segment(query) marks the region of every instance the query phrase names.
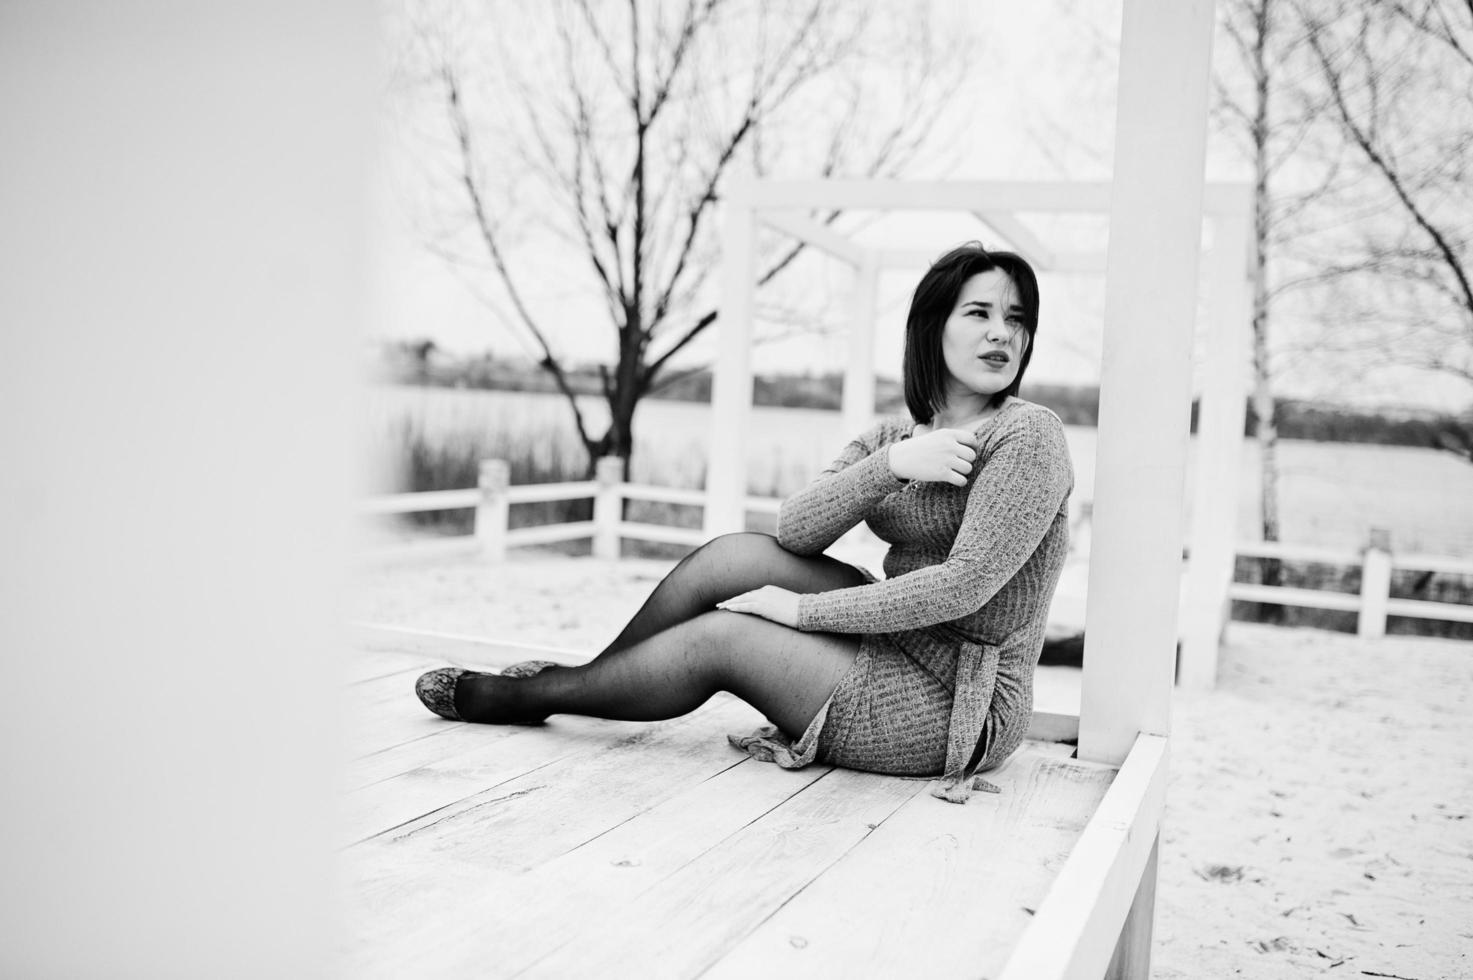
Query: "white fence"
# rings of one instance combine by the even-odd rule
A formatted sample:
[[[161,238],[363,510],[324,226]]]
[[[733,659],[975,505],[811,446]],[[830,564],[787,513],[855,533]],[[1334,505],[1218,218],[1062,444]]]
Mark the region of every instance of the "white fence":
[[[508,464],[498,459],[481,462],[477,487],[459,490],[411,493],[373,498],[360,505],[360,514],[377,515],[475,508],[474,535],[376,550],[375,555],[427,554],[437,550],[450,552],[479,551],[490,560],[503,560],[508,548],[591,538],[595,558],[618,558],[621,538],[698,546],[707,540],[701,528],[682,528],[623,520],[623,500],[642,500],[704,507],[706,491],[623,482],[621,459],[610,457],[599,460],[595,480],[567,483],[510,485]],[[509,527],[509,505],[592,498],[593,520],[517,528]],[[744,500],[747,511],[777,514],[780,498],[748,497]]]
[[[489,560],[503,560],[508,548],[591,538],[594,557],[617,558],[623,538],[698,546],[706,539],[701,528],[681,528],[622,520],[622,501],[631,499],[697,506],[705,506],[706,492],[623,482],[621,460],[612,457],[599,460],[595,480],[569,483],[510,485],[508,464],[500,460],[482,461],[477,488],[402,494],[373,498],[360,505],[360,514],[377,515],[475,508],[474,534],[377,550],[376,556],[479,552]],[[1366,547],[1360,551],[1275,542],[1239,542],[1235,546],[1236,555],[1362,567],[1360,594],[1239,582],[1229,585],[1228,598],[1262,603],[1358,612],[1358,634],[1375,637],[1384,635],[1388,615],[1473,623],[1473,605],[1390,597],[1391,574],[1396,568],[1473,576],[1473,559],[1391,552],[1388,532],[1373,529]],[[515,504],[592,498],[593,520],[510,529],[509,506]],[[776,514],[781,502],[779,498],[746,497],[747,511]]]
[[[1373,528],[1366,546],[1360,552],[1277,542],[1240,542],[1235,549],[1239,557],[1256,557],[1362,567],[1360,594],[1235,582],[1229,586],[1228,598],[1263,603],[1358,612],[1358,634],[1373,637],[1385,635],[1387,616],[1401,616],[1446,621],[1473,623],[1473,605],[1390,597],[1390,588],[1393,569],[1416,570],[1473,576],[1473,560],[1421,554],[1400,554],[1392,552],[1388,531]]]

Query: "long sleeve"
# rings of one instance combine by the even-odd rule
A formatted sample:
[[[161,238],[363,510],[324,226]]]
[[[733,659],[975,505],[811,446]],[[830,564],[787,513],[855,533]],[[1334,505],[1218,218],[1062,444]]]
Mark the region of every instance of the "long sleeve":
[[[889,421],[882,423],[849,443],[838,458],[805,488],[784,501],[779,511],[777,537],[782,547],[796,554],[809,555],[821,553],[847,531],[858,524],[874,503],[906,485],[889,470],[888,444],[884,438],[887,429],[900,423]]]
[[[1051,411],[1037,409],[1016,414],[997,434],[981,460],[953,546],[945,560],[881,582],[799,597],[799,629],[850,632],[889,632],[924,627],[957,619],[977,611],[1014,577],[1043,540],[1072,488],[1072,474],[1062,424]]]

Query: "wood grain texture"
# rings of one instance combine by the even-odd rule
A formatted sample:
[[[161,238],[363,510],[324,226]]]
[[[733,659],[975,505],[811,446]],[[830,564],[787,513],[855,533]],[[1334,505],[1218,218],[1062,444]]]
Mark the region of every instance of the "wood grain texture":
[[[1113,769],[1071,760],[1068,745],[1032,741],[989,779],[1003,786],[1002,794],[979,794],[965,807],[930,798],[929,783],[815,766],[792,772],[751,760],[725,743],[726,732],[748,730],[763,720],[755,710],[724,694],[687,717],[649,725],[560,716],[540,727],[486,726],[447,722],[426,712],[413,695],[413,677],[439,659],[437,645],[475,654],[492,645],[431,639],[427,649],[377,650],[343,690],[347,735],[357,753],[345,776],[342,867],[346,924],[339,950],[344,973],[357,977],[444,976],[744,976],[760,973],[817,975],[994,974],[1045,895],[1112,779]],[[494,656],[524,658],[525,649],[499,643]]]
[[[894,976],[992,976],[1001,968],[1115,774],[1108,768],[1078,763],[1031,744],[1025,746],[999,771],[987,775],[1003,792],[976,795],[964,806],[940,806],[927,793],[916,797],[882,823],[868,838],[751,934],[705,976],[736,978],[772,973],[809,977]]]

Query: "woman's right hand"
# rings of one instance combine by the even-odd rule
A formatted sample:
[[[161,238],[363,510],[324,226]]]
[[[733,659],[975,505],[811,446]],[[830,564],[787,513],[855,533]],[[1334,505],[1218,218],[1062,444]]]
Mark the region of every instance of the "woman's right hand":
[[[964,486],[977,455],[978,438],[973,432],[962,429],[943,429],[931,430],[926,425],[917,425],[911,438],[891,445],[888,452],[889,463],[893,474],[899,479],[929,482],[945,482],[957,486]]]

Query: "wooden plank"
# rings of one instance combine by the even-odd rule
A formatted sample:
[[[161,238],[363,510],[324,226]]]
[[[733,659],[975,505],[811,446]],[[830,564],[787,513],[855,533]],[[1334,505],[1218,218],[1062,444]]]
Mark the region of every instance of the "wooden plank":
[[[759,220],[773,229],[788,235],[852,266],[860,266],[865,262],[868,251],[865,247],[848,238],[830,226],[811,218],[799,211],[787,211],[781,212],[767,211],[758,214]]]
[[[619,908],[637,901],[662,881],[828,773],[828,767],[816,766],[792,772],[746,759],[526,873],[500,880],[495,890],[476,890],[435,916],[435,938],[416,951],[397,946],[376,957],[374,974],[390,977],[406,974],[448,976],[471,975],[513,976],[553,950],[577,939],[579,932]],[[580,973],[623,973],[628,971],[586,967]]]
[[[1326,547],[1287,542],[1251,541],[1239,541],[1233,546],[1237,555],[1247,557],[1265,557],[1340,565],[1360,565],[1362,558],[1359,552],[1338,548]]]
[[[1228,596],[1233,599],[1284,605],[1352,611],[1360,610],[1362,602],[1360,595],[1317,590],[1270,586],[1248,583],[1232,583],[1228,589]]]
[[[536,963],[521,975],[532,977],[567,977],[587,974],[590,964],[618,964],[617,971],[629,976],[696,976],[714,964],[723,954],[843,856],[910,799],[925,792],[928,783],[836,770],[669,876],[634,902],[609,910],[575,938]]]
[[[1033,711],[1026,737],[1031,740],[1056,743],[1077,742],[1079,733],[1079,719],[1077,714]]]
[[[509,529],[504,536],[506,547],[523,547],[593,537],[597,527],[591,520],[578,522],[557,523]]]
[[[867,250],[854,270],[853,286],[848,301],[850,311],[848,328],[847,355],[841,393],[841,415],[843,431],[850,433],[864,432],[871,427],[876,414],[875,341],[880,268],[877,256]]]
[[[344,799],[345,816],[340,823],[340,837],[346,846],[386,832],[569,757],[604,750],[624,726],[596,719],[564,717],[548,728],[459,724],[441,721],[441,726],[479,730],[483,744],[462,752],[449,752],[458,741],[447,742],[441,738],[423,738],[409,745],[441,751],[435,760],[347,793]]]
[[[514,504],[592,498],[597,494],[599,487],[596,481],[576,481],[572,482],[537,484],[522,484],[508,487],[505,493],[508,503]]]
[[[389,649],[353,651],[343,658],[343,669],[340,673],[344,683],[349,685],[417,668],[428,669],[437,665],[429,658],[415,653]]]
[[[1203,179],[1213,17],[1212,4],[1125,0],[1121,39],[1113,184],[1109,196],[1110,217],[1093,518],[1087,596],[1079,756],[1117,765],[1126,757],[1138,732],[1168,732],[1177,641],[1192,354],[1204,196]]]
[[[1385,606],[1386,615],[1411,617],[1460,622],[1473,622],[1473,605],[1406,599],[1387,599]]]
[[[1233,578],[1235,560],[1236,516],[1244,434],[1251,293],[1248,271],[1250,213],[1218,217],[1209,262],[1208,308],[1210,320],[1204,361],[1220,366],[1205,373],[1202,383],[1189,538],[1190,555],[1183,596],[1178,682],[1186,690],[1206,690],[1215,686],[1223,630],[1229,610],[1227,588]]]
[[[783,502],[782,498],[774,498],[749,496],[744,499],[744,509],[751,512],[777,514]]]
[[[635,522],[621,521],[618,525],[618,533],[621,538],[626,538],[698,546],[704,543],[707,539],[702,528],[684,528]]]
[[[417,492],[374,497],[358,502],[357,509],[360,514],[376,515],[474,508],[479,504],[480,492],[476,487],[450,490]]]
[[[487,888],[504,888],[512,878],[584,845],[634,817],[736,765],[746,757],[727,746],[723,733],[748,729],[761,719],[753,709],[733,699],[712,703],[684,718],[656,724],[617,723],[620,732],[590,751],[558,761],[464,799],[382,835],[346,849],[342,862],[348,875],[353,952],[364,963],[392,955],[399,942],[413,942],[418,932],[435,930],[436,915],[475,896],[482,880]],[[556,719],[540,734],[556,737],[560,719]]]
[[[385,651],[416,655],[438,662],[437,666],[449,664],[458,666],[497,669],[528,659],[543,659],[570,665],[585,663],[593,656],[586,651],[495,640],[477,636],[415,629],[363,622],[349,623],[352,640],[361,651]]]
[[[1159,832],[1153,844],[1134,899],[1105,975],[1105,980],[1149,980],[1160,838]]]
[[[697,506],[704,506],[706,499],[705,490],[685,488],[667,487],[644,484],[625,483],[620,485],[620,490],[625,498]]]
[[[420,738],[437,734],[447,722],[426,710],[414,693],[414,682],[420,671],[416,668],[350,686],[342,692],[340,717],[346,743],[356,755],[369,755]]]
[[[446,722],[440,725],[424,729],[422,737],[354,757],[344,768],[341,783],[345,794],[439,761],[451,759],[463,753],[483,748],[493,742],[526,730],[513,726],[494,726]]]
[[[1027,744],[1001,770],[986,777],[1001,787],[1001,794],[978,794],[965,806],[947,805],[925,793],[918,794],[722,958],[704,978],[741,978],[766,975],[817,977],[888,976],[993,976],[1030,919],[1115,775],[1111,768],[1063,759]]]
[[[703,529],[707,538],[746,529],[742,504],[747,484],[748,423],[753,395],[751,341],[755,309],[756,268],[755,221],[751,202],[755,183],[748,175],[728,175],[722,201],[720,316],[717,322],[711,400],[711,446],[723,449],[710,455],[705,485],[708,493]]]
[[[1412,569],[1460,575],[1473,576],[1473,559],[1408,553],[1392,553],[1392,567],[1403,569]]]
[[[1040,182],[980,180],[930,181],[907,181],[876,179],[798,179],[790,180],[762,180],[752,185],[752,201],[758,209],[848,208],[871,210],[958,210],[987,209],[1058,212],[1103,212],[1109,208],[1110,186],[1107,182],[1068,181]]]
[[[1104,974],[1133,903],[1158,834],[1166,787],[1167,738],[1140,734],[1120,770],[1007,962],[998,980],[1096,980]]]
[[[987,227],[998,234],[1041,271],[1051,271],[1056,267],[1054,254],[1032,230],[1011,211],[996,209],[973,211],[974,216]]]

